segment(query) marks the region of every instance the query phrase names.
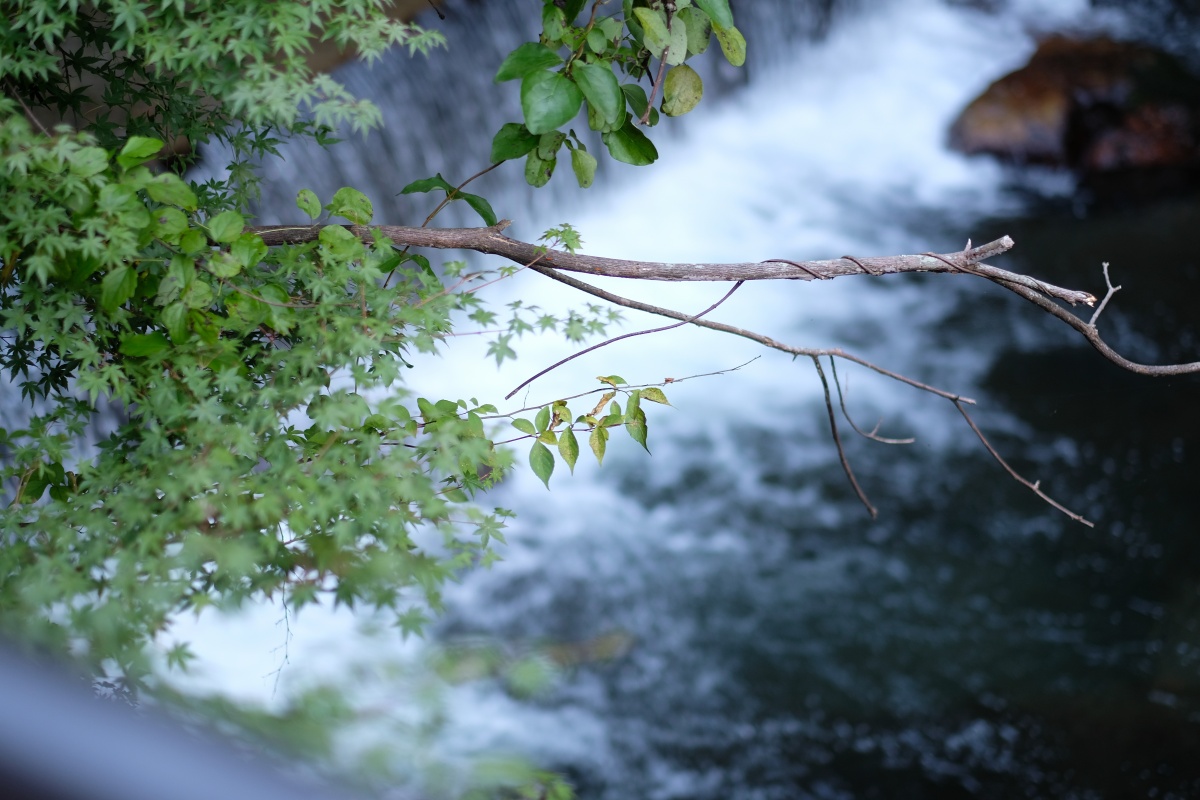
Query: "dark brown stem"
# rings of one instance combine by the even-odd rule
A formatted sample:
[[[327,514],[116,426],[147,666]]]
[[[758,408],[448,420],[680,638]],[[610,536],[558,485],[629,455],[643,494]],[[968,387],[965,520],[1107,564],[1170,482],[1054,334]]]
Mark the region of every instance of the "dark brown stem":
[[[832,437],[835,443],[841,465],[856,494],[868,511],[872,519],[876,519],[878,514],[877,510],[871,503],[856,478],[846,456],[836,422],[836,415],[833,407],[829,385],[818,357],[814,356],[812,360],[823,387],[825,404],[832,433]]]

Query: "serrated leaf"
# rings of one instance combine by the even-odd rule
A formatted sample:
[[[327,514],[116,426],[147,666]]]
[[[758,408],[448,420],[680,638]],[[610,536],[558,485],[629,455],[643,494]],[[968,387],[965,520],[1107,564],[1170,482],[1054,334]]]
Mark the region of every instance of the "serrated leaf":
[[[547,447],[539,441],[534,441],[529,454],[529,463],[535,475],[549,488],[548,482],[554,470],[555,462],[553,455]]]
[[[139,136],[131,136],[124,145],[117,157],[117,162],[121,167],[126,169],[154,159],[162,149],[164,144],[161,139]]]
[[[505,123],[494,137],[492,142],[491,159],[493,163],[518,158],[527,154],[538,145],[539,137],[529,132],[525,126],[519,123]]]
[[[162,207],[155,210],[153,215],[155,224],[154,235],[165,242],[174,243],[179,241],[184,232],[188,230],[188,220],[185,214],[177,208],[171,207]]]
[[[122,264],[111,270],[103,279],[101,285],[101,306],[107,311],[113,311],[132,296],[136,289],[137,281],[137,273],[130,266]]]
[[[728,0],[695,0],[695,5],[705,12],[715,27],[718,26],[728,29],[734,27],[734,21]]]
[[[703,85],[700,76],[689,66],[682,64],[669,69],[664,81],[662,111],[669,116],[679,116],[693,110],[703,97]]]
[[[213,275],[219,278],[229,278],[235,276],[241,272],[243,265],[229,253],[220,252],[213,255],[209,260],[207,266],[207,270]]]
[[[551,409],[547,406],[539,410],[535,417],[534,424],[536,432],[540,433],[546,430],[549,426],[551,415]]]
[[[536,150],[528,154],[525,167],[525,178],[528,184],[535,187],[541,187],[548,183],[553,173],[556,163],[556,159],[546,161],[538,157]]]
[[[161,318],[172,340],[177,343],[183,343],[187,338],[187,307],[181,302],[174,302],[164,308]]]
[[[454,187],[446,181],[439,173],[432,177],[413,181],[402,189],[400,194],[425,193],[437,189],[442,189],[448,192],[454,191]]]
[[[591,154],[579,148],[575,148],[571,153],[572,168],[580,188],[587,188],[592,185],[597,167],[597,161]]]
[[[521,418],[512,419],[511,425],[515,428],[523,433],[530,435],[536,435],[537,431],[533,423],[527,419]]]
[[[318,237],[319,242],[333,258],[343,261],[350,261],[362,258],[366,249],[361,240],[344,227],[337,225],[329,225],[321,228]]]
[[[152,200],[166,205],[175,206],[191,211],[196,210],[198,206],[198,201],[194,192],[183,180],[173,173],[166,172],[152,178],[144,187],[147,194]]]
[[[191,228],[182,235],[179,242],[179,247],[182,252],[189,255],[195,254],[204,250],[208,245],[208,240],[206,235],[200,230]]]
[[[509,80],[523,78],[527,75],[556,66],[563,63],[563,59],[550,48],[542,44],[534,42],[527,42],[514,50],[505,57],[494,78],[497,83]]]
[[[589,445],[597,460],[598,464],[602,464],[603,459],[609,434],[608,430],[604,426],[597,425],[591,432],[589,439]]]
[[[568,466],[572,473],[578,457],[579,451],[579,447],[576,436],[571,428],[566,428],[561,432],[558,442],[558,447],[559,453],[563,460]]]
[[[633,125],[632,120],[628,120],[622,128],[616,131],[602,134],[602,140],[613,158],[619,161],[637,166],[644,166],[653,163],[658,157],[657,150],[651,141],[637,128]]]
[[[231,242],[242,234],[245,225],[244,218],[238,212],[231,210],[226,210],[211,218],[206,224],[210,238],[219,243],[226,243]]]
[[[205,280],[193,280],[186,288],[183,293],[181,299],[184,304],[191,309],[196,309],[205,308],[211,305],[214,295],[212,288]]]
[[[661,404],[670,405],[663,391],[657,387],[649,387],[641,390],[641,395],[642,399]]]
[[[746,55],[746,42],[740,31],[735,27],[723,28],[714,24],[714,31],[724,56],[732,66],[741,66],[745,63]]]
[[[162,332],[153,332],[146,334],[135,334],[126,336],[122,341],[118,349],[122,354],[134,357],[146,357],[163,351],[171,347],[170,342]]]
[[[551,131],[568,122],[579,112],[584,96],[576,84],[561,74],[550,71],[540,71],[527,74],[522,81],[521,92],[521,103],[526,126],[531,133],[540,134]]]
[[[365,225],[369,224],[373,215],[373,206],[370,200],[361,192],[351,187],[342,187],[335,192],[328,207],[331,215],[342,217],[349,220],[354,224]]]
[[[297,193],[296,203],[297,207],[309,217],[314,220],[321,215],[321,206],[317,195],[312,191],[308,189],[302,189]]]
[[[572,76],[588,103],[599,111],[603,119],[609,123],[619,122],[625,103],[618,79],[610,67],[605,64],[577,64],[572,71]]]

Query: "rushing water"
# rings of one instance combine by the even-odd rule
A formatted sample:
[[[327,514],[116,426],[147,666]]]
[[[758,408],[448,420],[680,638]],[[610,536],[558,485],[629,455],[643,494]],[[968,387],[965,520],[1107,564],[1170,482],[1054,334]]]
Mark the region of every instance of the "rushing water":
[[[976,419],[1012,465],[1098,525],[1079,526],[1041,502],[992,462],[952,406],[863,371],[842,369],[858,424],[918,441],[905,447],[848,439],[846,452],[881,516],[872,523],[854,497],[837,462],[812,365],[708,332],[682,329],[620,343],[553,372],[521,395],[539,403],[589,387],[594,375],[617,372],[635,383],[723,370],[763,356],[735,372],[669,385],[675,409],[651,414],[651,457],[615,438],[603,470],[582,463],[573,479],[556,473],[549,493],[529,474],[518,475],[494,500],[519,512],[502,563],[456,587],[438,637],[447,642],[480,636],[521,643],[579,643],[614,635],[629,645],[619,658],[581,662],[538,702],[519,701],[485,680],[452,691],[446,747],[515,750],[568,774],[587,798],[956,797],[1200,797],[1200,605],[1197,513],[1200,382],[1128,377],[1036,309],[970,277],[930,276],[746,287],[712,316],[798,344],[844,346],[895,370],[980,399]],[[1117,345],[1142,360],[1195,359],[1200,265],[1190,244],[1200,206],[1193,197],[1103,213],[1078,205],[1062,177],[1016,173],[944,150],[947,123],[976,92],[1030,55],[1036,32],[1067,28],[1145,32],[1146,19],[1092,11],[1082,2],[959,3],[910,0],[866,4],[745,3],[747,38],[767,51],[752,62],[751,85],[690,116],[650,170],[615,169],[587,193],[514,191],[512,167],[486,191],[522,239],[567,219],[583,232],[587,253],[676,261],[822,257],[949,249],[1010,233],[1019,247],[999,265],[1098,292],[1100,261],[1110,261],[1122,289],[1101,325]],[[380,216],[419,214],[418,207],[395,205],[379,153],[396,162],[396,183],[437,170],[456,177],[469,171],[452,160],[473,143],[434,148],[448,129],[497,126],[514,115],[438,61],[431,81],[396,78],[424,67],[405,62],[348,78],[390,108],[389,140],[367,141],[363,159],[302,176],[373,188]],[[517,364],[497,370],[470,338],[413,371],[421,393],[495,399],[567,350],[561,340],[528,341]],[[199,630],[214,681],[249,696],[266,694],[278,659],[259,621]],[[522,4],[449,4],[450,24],[475,31],[466,49],[497,61],[529,15]],[[352,637],[340,625],[304,615],[294,623],[289,671],[338,662]],[[723,287],[609,284],[613,290],[685,310],[705,308]],[[523,275],[495,296],[554,308],[582,302],[533,275]],[[296,158],[275,167],[284,185],[263,216],[289,219]],[[442,102],[428,128],[403,120],[430,85]]]

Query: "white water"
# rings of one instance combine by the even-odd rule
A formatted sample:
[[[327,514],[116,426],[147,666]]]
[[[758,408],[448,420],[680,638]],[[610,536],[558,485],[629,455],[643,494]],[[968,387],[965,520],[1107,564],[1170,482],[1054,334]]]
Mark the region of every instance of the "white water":
[[[501,215],[519,217],[509,234],[529,240],[551,225],[568,220],[583,233],[586,253],[663,261],[747,261],[778,257],[796,259],[954,249],[974,234],[972,220],[1011,206],[999,167],[952,154],[944,148],[945,130],[960,108],[992,80],[1023,62],[1035,47],[1031,32],[1096,21],[1083,1],[1019,2],[1000,16],[930,0],[872,4],[838,24],[824,42],[802,44],[740,96],[684,120],[681,139],[660,142],[661,162],[646,170],[623,169],[553,217],[521,220],[519,197],[496,205]],[[472,630],[522,630],[532,639],[582,640],[614,629],[630,633],[636,644],[616,686],[634,693],[659,683],[694,699],[698,708],[729,679],[721,663],[698,663],[696,642],[713,635],[703,615],[691,616],[671,585],[703,587],[708,581],[753,581],[779,544],[758,531],[722,522],[718,497],[711,506],[644,505],[622,496],[613,476],[649,457],[615,436],[605,468],[581,462],[573,479],[559,465],[549,493],[526,471],[509,482],[494,501],[518,512],[501,565],[469,577],[449,594],[455,623]],[[772,418],[814,422],[801,440],[780,442],[786,464],[836,464],[818,412],[820,386],[807,365],[713,332],[681,329],[619,343],[573,362],[532,385],[521,397],[538,403],[593,387],[595,375],[618,373],[635,384],[726,369],[763,356],[738,372],[667,386],[676,409],[651,412],[649,483],[669,484],[694,462],[716,464],[739,496],[806,509],[816,524],[838,525],[844,512],[821,501],[819,488],[782,498],[742,462],[734,421],[763,425]],[[906,328],[969,296],[959,278],[952,289],[867,278],[746,286],[711,317],[799,344],[849,347],[885,365],[958,381],[952,388],[968,390],[977,361],[968,358],[935,368],[926,362]],[[614,683],[581,669],[552,703],[518,703],[489,682],[471,683],[448,692],[449,726],[442,746],[460,750],[513,750],[615,776],[628,768],[623,755],[673,720],[647,718],[615,732],[607,715]],[[264,702],[278,701],[274,673],[283,666],[282,692],[313,674],[335,675],[349,662],[422,649],[359,636],[350,617],[306,610],[292,625],[288,664],[282,664],[285,635],[278,608],[263,608],[235,619],[183,621],[174,633],[192,641],[202,657],[193,685]],[[470,337],[453,341],[444,358],[421,361],[413,388],[430,397],[475,397],[495,403],[530,373],[570,352],[554,336],[519,343],[520,361],[497,370],[483,353],[484,342]],[[864,422],[904,417],[928,448],[958,437],[961,430],[946,431],[947,408],[858,370],[850,378],[852,404],[863,409]],[[816,597],[846,591],[848,560],[895,581],[905,581],[908,565],[849,545],[795,566],[793,579]],[[610,280],[604,288],[685,311],[704,308],[726,290],[722,286],[626,285]],[[664,763],[640,767],[644,796],[673,797],[702,791],[715,777]],[[512,297],[553,310],[585,301],[536,275],[522,275],[492,295],[497,308]],[[624,331],[663,323],[628,314]],[[921,695],[896,691],[891,702],[920,704]],[[953,231],[953,240],[929,240],[927,231]],[[896,462],[905,456],[886,449],[879,457]],[[755,627],[752,618],[721,623]]]

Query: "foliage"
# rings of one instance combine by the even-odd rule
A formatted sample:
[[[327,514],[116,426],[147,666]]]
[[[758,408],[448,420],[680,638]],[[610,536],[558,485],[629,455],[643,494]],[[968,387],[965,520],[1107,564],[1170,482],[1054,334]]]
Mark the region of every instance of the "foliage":
[[[254,169],[283,139],[305,137],[330,146],[337,131],[362,131],[379,122],[378,110],[306,64],[305,54],[319,38],[373,59],[396,43],[417,54],[442,43],[438,34],[387,18],[382,0],[64,3],[11,3],[0,23],[0,309],[0,368],[18,385],[23,406],[0,426],[0,624],[5,632],[77,656],[105,685],[131,697],[148,686],[155,644],[179,614],[270,598],[293,610],[318,601],[387,610],[404,634],[422,631],[446,581],[468,566],[488,562],[509,512],[474,502],[512,467],[512,455],[489,427],[508,417],[530,444],[529,465],[547,483],[557,456],[573,470],[584,435],[598,461],[615,426],[646,446],[644,400],[665,403],[663,391],[607,376],[591,411],[573,417],[565,400],[505,414],[485,401],[421,397],[407,387],[408,353],[436,351],[464,318],[486,327],[497,323],[476,289],[519,270],[472,271],[455,261],[435,270],[424,256],[394,247],[378,229],[359,235],[374,220],[370,200],[350,187],[323,202],[307,189],[296,197],[299,211],[326,224],[310,244],[270,247],[247,227],[259,180]],[[564,145],[580,186],[593,183],[597,162],[568,125],[581,111],[615,160],[648,165],[658,154],[641,128],[659,120],[642,85],[655,59],[672,67],[662,82],[664,114],[683,114],[701,99],[700,78],[682,61],[704,51],[714,33],[729,61],[740,64],[745,52],[725,0],[626,2],[613,14],[584,13],[584,2],[544,0],[541,37],[512,51],[495,79],[520,79],[524,120],[503,126],[492,144],[493,161],[526,157],[525,179],[536,187],[548,181]],[[515,303],[489,347],[498,362],[514,356],[511,340],[533,330],[557,329],[573,342],[602,332],[616,314],[596,306],[558,316]],[[199,185],[184,172],[198,146],[220,142],[231,155],[224,178]],[[404,192],[435,192],[470,205],[489,226],[498,221],[490,203],[437,175],[409,183]],[[95,447],[80,444],[99,407],[111,402],[121,409],[121,426]],[[547,232],[546,246],[580,247],[579,233],[568,225]],[[168,667],[184,669],[192,656],[183,643],[163,655]]]

